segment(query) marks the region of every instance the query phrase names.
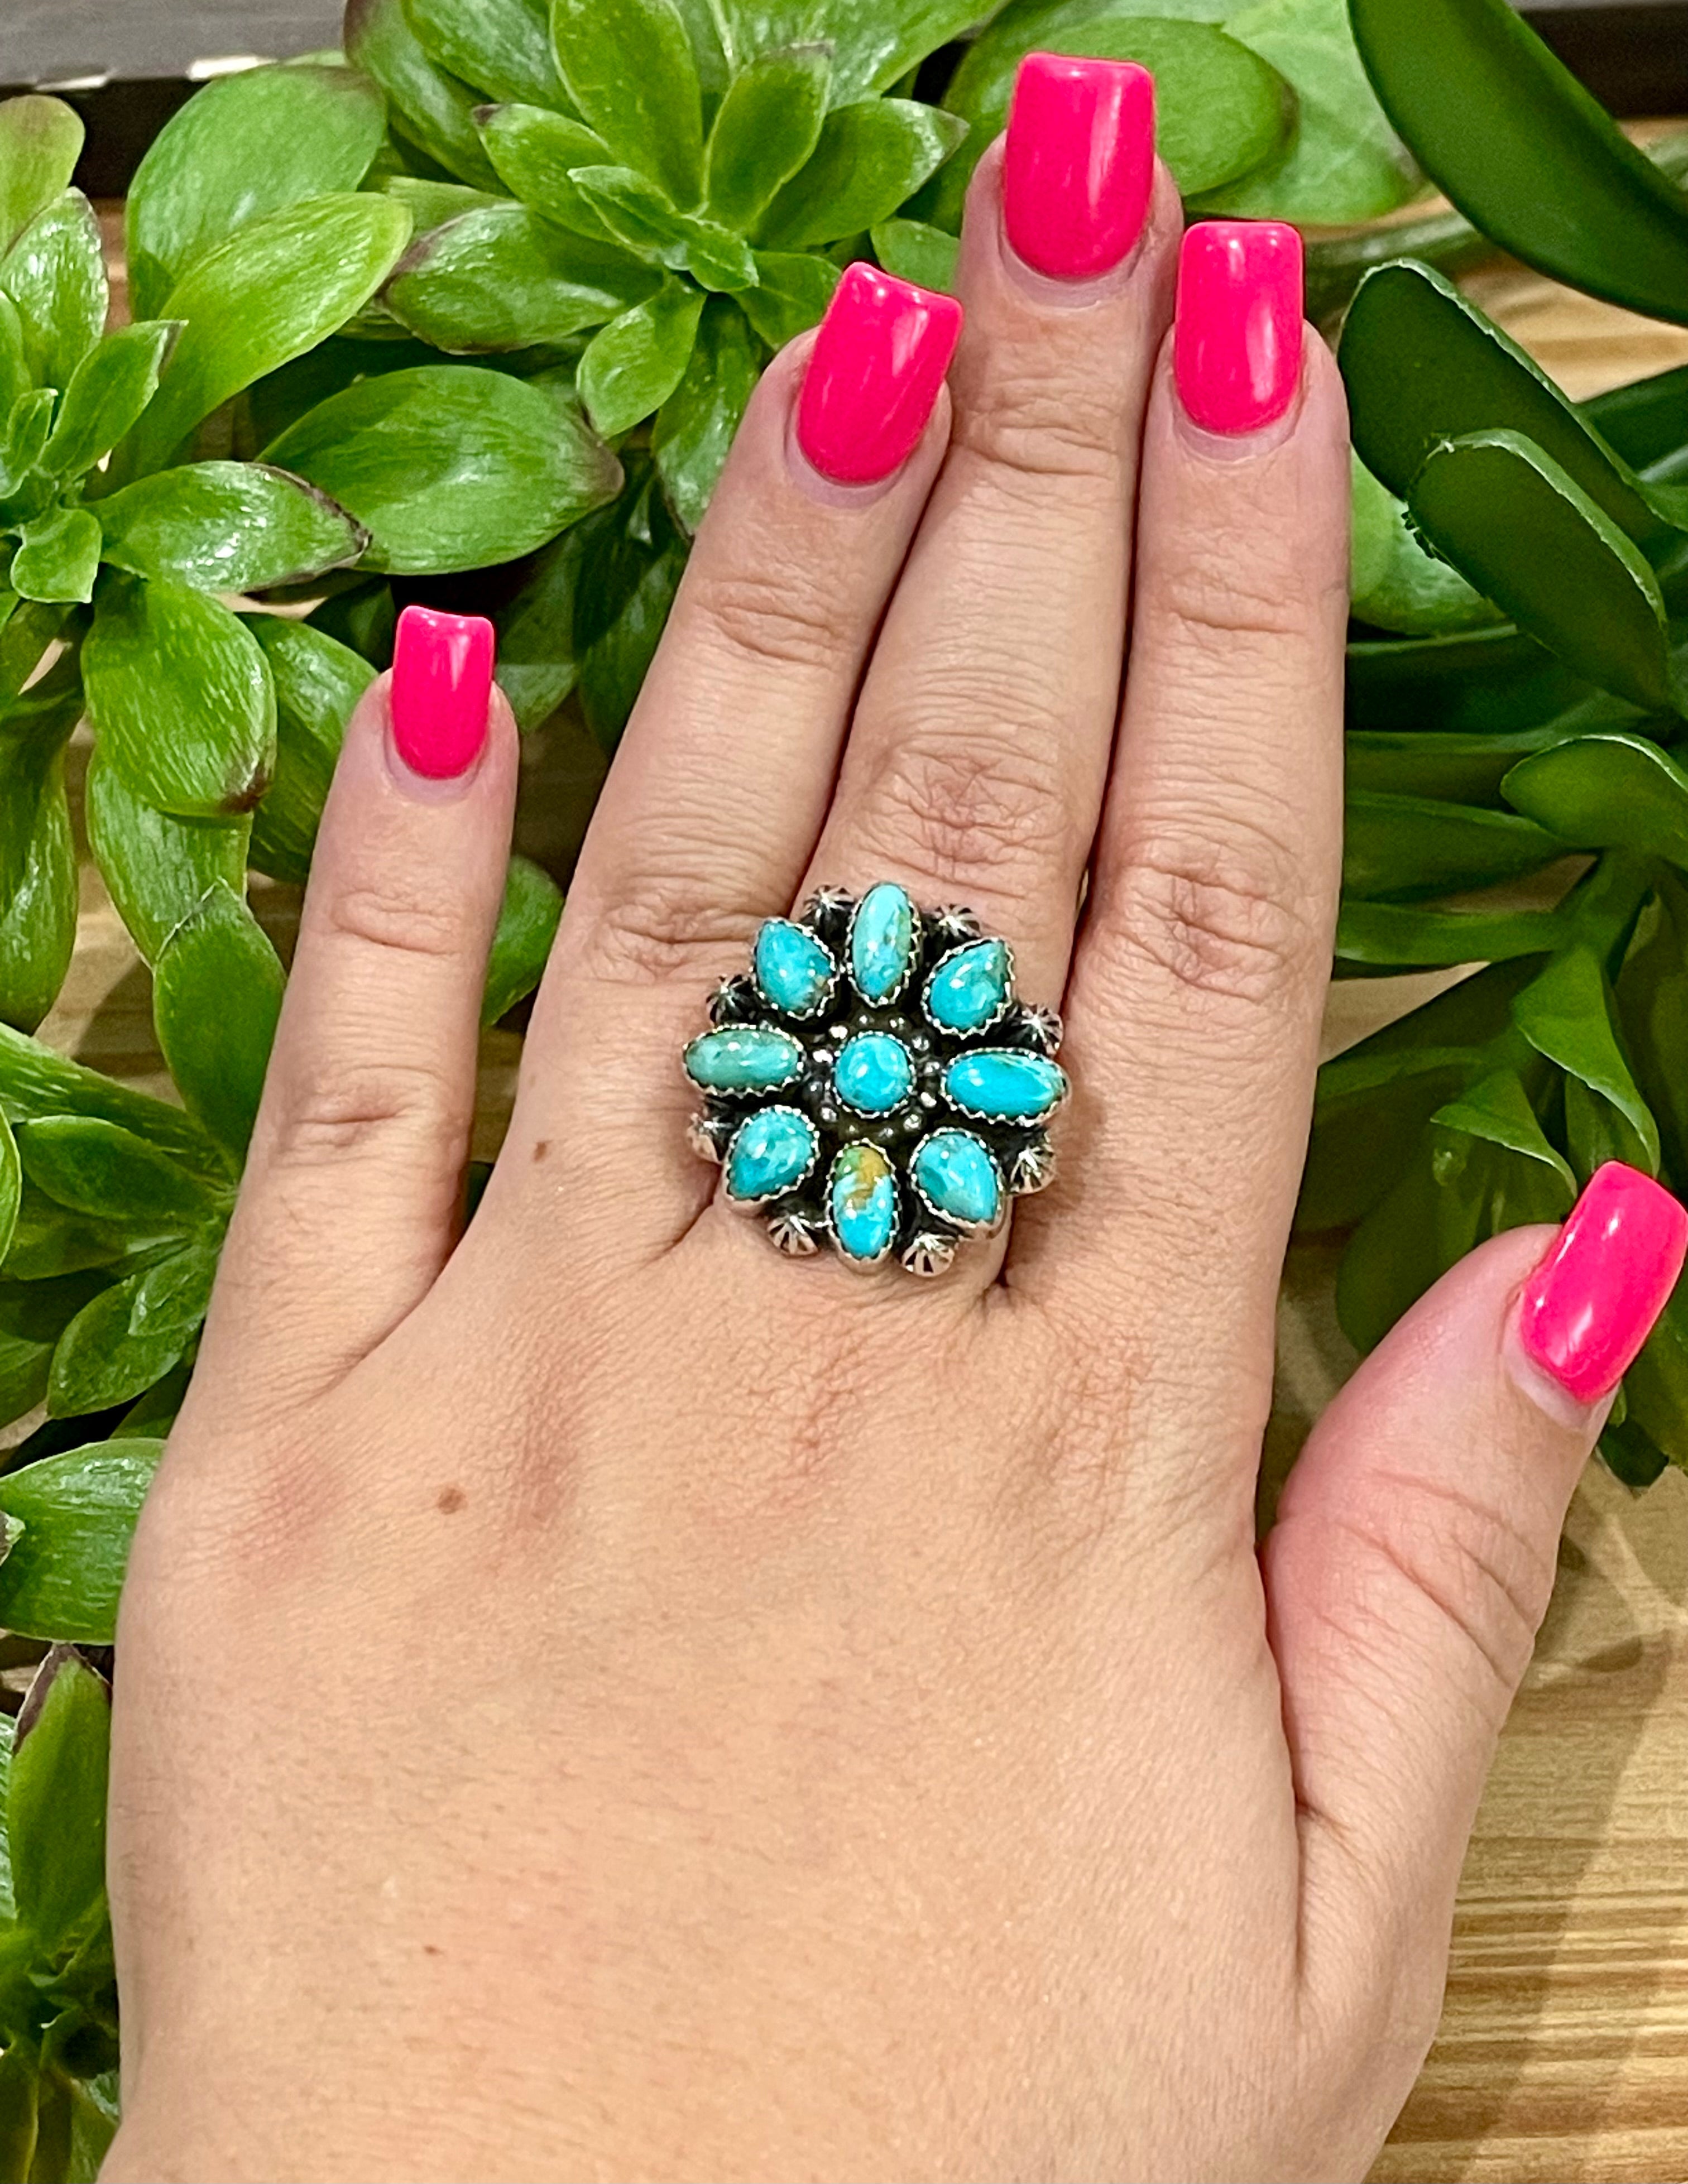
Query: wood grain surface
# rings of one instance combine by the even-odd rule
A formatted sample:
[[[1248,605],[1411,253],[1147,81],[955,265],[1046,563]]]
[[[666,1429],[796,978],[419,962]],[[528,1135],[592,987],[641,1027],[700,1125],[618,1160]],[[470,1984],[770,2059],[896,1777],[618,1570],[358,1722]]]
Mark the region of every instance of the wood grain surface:
[[[1533,1666],[1505,1736],[1464,1871],[1443,2027],[1422,2079],[1374,2172],[1373,2184],[1682,2184],[1688,2177],[1688,1477],[1672,1472],[1648,1496],[1634,1497],[1595,1466],[1579,1490],[1564,1537],[1558,1585]],[[1480,275],[1468,285],[1488,308],[1579,397],[1688,360],[1688,332],[1659,327],[1509,268]],[[42,1037],[103,1069],[169,1095],[152,1034],[148,978],[92,869],[86,870],[77,960]],[[1267,1446],[1267,1470],[1286,1468],[1310,1424],[1355,1363],[1331,1312],[1332,1256],[1298,1251],[1287,1271],[1280,1320],[1279,1386]],[[533,850],[568,859],[573,822],[548,815],[548,786],[564,783],[554,810],[571,810],[596,760],[566,726],[532,748]],[[1327,1017],[1327,1051],[1336,1052],[1440,982],[1422,980],[1339,985]],[[489,1156],[501,1138],[520,1046],[512,1034],[487,1035],[476,1152]],[[298,910],[292,892],[258,883],[253,900],[286,953]]]

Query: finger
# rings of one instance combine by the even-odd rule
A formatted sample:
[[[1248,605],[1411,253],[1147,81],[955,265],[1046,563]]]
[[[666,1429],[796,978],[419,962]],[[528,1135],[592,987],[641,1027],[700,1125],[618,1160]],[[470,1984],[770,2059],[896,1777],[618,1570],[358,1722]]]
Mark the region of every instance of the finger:
[[[1495,1745],[1549,1601],[1565,1508],[1610,1407],[1610,1396],[1663,1309],[1683,1265],[1688,1215],[1650,1179],[1613,1165],[1597,1173],[1563,1231],[1518,1230],[1489,1243],[1436,1285],[1366,1362],[1323,1418],[1289,1481],[1262,1558],[1301,1824],[1303,1958],[1310,1983],[1351,2024],[1373,2023],[1396,1974],[1414,1962],[1429,1966],[1429,1992],[1401,1992],[1393,2005],[1419,2039],[1401,2097],[1434,2028],[1459,1869]]]
[[[982,160],[970,191],[958,284],[968,315],[952,382],[956,415],[950,450],[874,656],[828,823],[811,871],[814,884],[900,881],[918,903],[966,905],[1015,946],[1021,993],[1053,1003],[1064,982],[1081,876],[1094,838],[1119,704],[1139,440],[1152,362],[1170,315],[1179,205],[1175,187],[1155,162],[1152,81],[1132,64],[1032,56],[1021,70],[1007,137]]]
[[[1068,1002],[1067,1054],[1076,1100],[1062,1127],[1062,1177],[1017,1221],[1008,1279],[1090,1315],[1153,1266],[1137,1304],[1178,1325],[1223,1326],[1227,1339],[1202,1351],[1177,1345],[1180,1369],[1217,1362],[1247,1409],[1270,1379],[1273,1300],[1304,1147],[1340,876],[1349,469],[1341,382],[1323,344],[1302,340],[1300,240],[1292,228],[1212,222],[1190,230],[1183,250],[1177,334],[1156,383],[1145,436],[1136,605],[1122,732]]]
[[[455,1239],[474,1106],[479,1011],[488,951],[503,892],[515,793],[517,735],[506,704],[492,688],[493,631],[486,621],[409,609],[401,618],[393,675],[373,686],[353,716],[320,830],[292,974],[237,1213],[224,1255],[207,1337],[208,1363],[221,1348],[239,1357],[226,1379],[248,1391],[330,1382],[374,1347],[427,1293]]]
[[[790,903],[821,826],[863,665],[939,461],[949,425],[943,383],[961,315],[953,304],[860,265],[846,273],[822,331],[777,358],[758,387],[693,552],[666,632],[619,749],[577,869],[553,962],[534,1015],[510,1147],[516,1161],[567,1128],[578,1182],[599,1146],[618,1176],[617,1218],[637,1223],[640,1182],[659,1228],[683,1228],[713,1186],[708,1170],[686,1154],[683,1123],[692,1103],[676,1061],[682,1040],[699,1028],[710,985],[743,966],[757,924]]]

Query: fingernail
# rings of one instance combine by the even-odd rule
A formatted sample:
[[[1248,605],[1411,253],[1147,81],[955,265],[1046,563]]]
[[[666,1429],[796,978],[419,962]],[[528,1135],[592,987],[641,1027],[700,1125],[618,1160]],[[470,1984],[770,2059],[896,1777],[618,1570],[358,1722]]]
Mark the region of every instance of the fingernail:
[[[1285,413],[1299,385],[1302,362],[1304,295],[1302,244],[1297,229],[1281,223],[1212,220],[1192,226],[1184,237],[1179,268],[1174,350],[1175,379],[1182,404],[1193,422],[1216,435],[1239,436],[1260,430]]]
[[[485,618],[439,613],[414,604],[405,609],[398,623],[390,697],[393,740],[398,755],[412,772],[429,780],[453,780],[465,773],[479,756],[486,742],[494,661],[495,631]]]
[[[799,404],[796,433],[801,451],[816,471],[837,483],[874,484],[888,477],[907,460],[919,443],[933,411],[960,336],[963,315],[958,304],[858,262],[845,271],[816,337]]]
[[[1016,254],[1034,270],[1056,280],[1081,281],[1096,278],[1122,264],[1141,235],[1153,186],[1155,154],[1154,79],[1145,69],[1131,63],[1032,53],[1022,63],[1017,79],[1004,155],[1004,215],[1008,240]]]
[[[1669,1192],[1635,1169],[1613,1162],[1597,1170],[1566,1223],[1552,1252],[1525,1285],[1518,1333],[1526,1355],[1579,1403],[1594,1405],[1613,1393],[1642,1347],[1674,1288],[1688,1253],[1688,1214]]]

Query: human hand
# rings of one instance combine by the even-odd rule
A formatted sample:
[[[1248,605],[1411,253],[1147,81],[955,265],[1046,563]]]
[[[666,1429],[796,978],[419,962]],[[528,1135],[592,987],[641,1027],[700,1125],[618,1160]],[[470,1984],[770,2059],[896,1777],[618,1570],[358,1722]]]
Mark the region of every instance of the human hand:
[[[776,360],[754,399],[588,842],[529,1039],[510,1139],[474,1223],[458,1235],[482,967],[503,880],[517,754],[479,627],[406,623],[398,667],[354,719],[323,830],[265,1106],[198,1372],[138,1531],[120,1629],[110,1872],[124,2000],[125,2115],[108,2177],[1349,2177],[1366,2170],[1435,2025],[1457,1874],[1485,1768],[1548,1595],[1560,1519],[1618,1376],[1681,1264],[1682,1217],[1651,1184],[1610,1173],[1567,1230],[1504,1235],[1441,1283],[1358,1373],[1314,1434],[1257,1557],[1253,1491],[1271,1385],[1274,1295],[1304,1147],[1340,866],[1347,460],[1340,382],[1323,347],[1301,339],[1295,238],[1285,230],[1198,231],[1172,323],[1180,209],[1150,147],[1137,71],[1032,63],[1009,136],[975,178],[959,280],[969,320],[947,396],[945,306],[857,275],[822,332]],[[818,885],[890,878],[924,904],[964,900],[1014,944],[1022,994],[1065,1004],[1072,1094],[1056,1183],[935,1284],[777,1258],[685,1146],[692,1094],[674,1059],[760,925]]]

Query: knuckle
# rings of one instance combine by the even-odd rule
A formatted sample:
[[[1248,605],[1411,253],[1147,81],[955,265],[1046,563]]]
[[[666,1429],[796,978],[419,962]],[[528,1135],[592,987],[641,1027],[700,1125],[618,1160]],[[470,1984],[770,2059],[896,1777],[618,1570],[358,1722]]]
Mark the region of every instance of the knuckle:
[[[457,1152],[467,1123],[462,1102],[443,1072],[432,1064],[390,1061],[351,1067],[317,1065],[290,1078],[281,1085],[268,1120],[269,1150],[285,1167],[315,1168],[356,1162],[376,1154],[412,1162]]]
[[[856,635],[833,573],[799,572],[788,567],[772,574],[743,568],[697,572],[691,594],[691,605],[732,658],[755,668],[807,669],[830,673],[855,654]]]
[[[1123,468],[1123,422],[1121,410],[1090,386],[1066,378],[998,374],[975,390],[957,419],[954,443],[1009,480],[1101,485],[1117,491]]]
[[[671,866],[621,875],[614,894],[595,905],[583,934],[588,976],[611,984],[651,985],[678,979],[699,980],[740,961],[765,912],[734,907],[721,899],[718,876],[694,876]]]
[[[1262,829],[1228,823],[1224,830],[1164,830],[1134,844],[1100,925],[1113,948],[1162,973],[1182,990],[1206,1000],[1265,1006],[1295,991],[1323,967],[1326,952],[1323,909],[1308,896],[1305,870],[1286,845]]]
[[[331,897],[326,906],[326,924],[332,939],[385,956],[418,958],[426,961],[450,961],[466,952],[471,939],[464,911],[450,889],[430,894],[421,888],[385,883],[351,889]]]
[[[871,852],[909,862],[941,884],[977,883],[983,874],[1006,894],[1045,884],[1051,867],[1063,862],[1072,826],[1069,790],[1056,767],[1037,752],[1050,746],[1047,733],[1015,737],[1011,726],[1000,739],[989,741],[927,733],[894,737],[863,799],[855,823]]]
[[[1234,650],[1240,640],[1263,640],[1279,647],[1306,636],[1315,619],[1315,602],[1305,576],[1273,566],[1270,582],[1251,582],[1234,561],[1208,563],[1202,560],[1160,571],[1155,605],[1198,651]]]

